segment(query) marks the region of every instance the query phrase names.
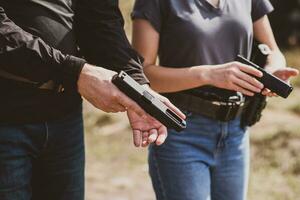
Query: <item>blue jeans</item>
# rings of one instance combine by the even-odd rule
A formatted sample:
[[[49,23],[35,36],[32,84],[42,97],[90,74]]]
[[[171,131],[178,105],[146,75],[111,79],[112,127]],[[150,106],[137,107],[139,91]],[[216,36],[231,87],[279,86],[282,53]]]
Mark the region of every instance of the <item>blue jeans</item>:
[[[84,200],[84,162],[85,158],[84,153],[83,122],[81,109],[59,121],[52,122],[48,122],[36,124],[14,125],[0,125],[0,200]]]
[[[225,123],[220,122],[196,114],[188,113],[187,129],[180,133],[169,130],[169,135],[165,143],[161,146],[150,146],[149,155],[150,174],[155,192],[158,200],[245,200],[247,191],[249,167],[249,135],[245,129],[240,128],[240,119]]]

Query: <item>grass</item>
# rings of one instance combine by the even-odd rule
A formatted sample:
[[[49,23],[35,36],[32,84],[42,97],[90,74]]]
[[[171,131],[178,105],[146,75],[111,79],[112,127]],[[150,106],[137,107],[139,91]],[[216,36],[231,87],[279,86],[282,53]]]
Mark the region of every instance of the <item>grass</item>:
[[[300,104],[299,104],[292,106],[290,109],[292,112],[300,116]]]

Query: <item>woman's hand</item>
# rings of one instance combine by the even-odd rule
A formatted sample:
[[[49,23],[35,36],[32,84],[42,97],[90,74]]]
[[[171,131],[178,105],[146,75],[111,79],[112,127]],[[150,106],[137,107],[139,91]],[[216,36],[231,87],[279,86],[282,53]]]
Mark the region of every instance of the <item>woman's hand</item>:
[[[290,78],[297,76],[298,76],[299,72],[297,69],[286,67],[288,68],[284,68],[278,69],[272,73],[274,74],[273,75],[286,82],[289,83]],[[267,97],[272,97],[277,96],[276,94],[271,92],[271,91],[267,89],[263,89],[265,90],[261,93],[264,95],[269,96]]]
[[[243,94],[248,96],[252,96],[256,93],[260,93],[264,87],[263,84],[258,81],[255,77],[262,77],[262,72],[250,66],[243,64],[239,62],[233,62],[215,66],[206,66],[203,72],[200,79],[204,79],[208,85],[212,85],[219,88],[227,89],[243,93]],[[203,67],[202,65],[199,69]]]

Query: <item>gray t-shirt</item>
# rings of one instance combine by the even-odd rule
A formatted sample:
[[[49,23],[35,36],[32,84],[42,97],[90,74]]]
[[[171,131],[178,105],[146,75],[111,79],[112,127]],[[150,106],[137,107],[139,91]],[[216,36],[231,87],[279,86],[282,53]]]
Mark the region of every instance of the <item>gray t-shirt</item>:
[[[253,22],[271,12],[273,8],[269,0],[220,0],[219,8],[215,8],[205,0],[136,0],[132,16],[133,19],[144,19],[148,20],[160,35],[159,55],[160,65],[167,67],[188,67],[200,65],[212,65],[221,64],[234,61],[237,55],[240,54],[249,58],[251,53],[253,40]],[[233,93],[225,90],[205,86],[207,87],[201,87],[200,91],[211,91],[219,95],[228,95]]]

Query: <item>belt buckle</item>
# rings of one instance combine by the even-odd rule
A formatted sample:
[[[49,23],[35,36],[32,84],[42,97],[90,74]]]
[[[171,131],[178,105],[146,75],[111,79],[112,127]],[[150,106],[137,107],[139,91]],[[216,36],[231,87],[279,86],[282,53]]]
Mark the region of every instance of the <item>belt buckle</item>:
[[[233,96],[231,99],[230,97],[228,102],[213,102],[213,104],[221,106],[220,107],[220,109],[218,113],[218,119],[221,121],[227,122],[232,120],[236,118],[242,111],[245,102],[245,98],[242,94],[238,94],[238,96]]]

